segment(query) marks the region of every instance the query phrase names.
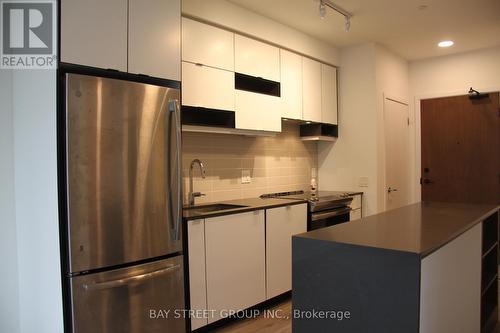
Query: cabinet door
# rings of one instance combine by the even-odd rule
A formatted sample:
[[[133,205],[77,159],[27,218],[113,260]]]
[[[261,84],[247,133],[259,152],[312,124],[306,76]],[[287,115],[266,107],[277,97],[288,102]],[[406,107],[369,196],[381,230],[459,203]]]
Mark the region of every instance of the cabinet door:
[[[207,295],[208,309],[215,310],[215,316],[209,319],[209,323],[221,319],[221,310],[241,310],[257,304],[265,300],[266,295],[265,274],[265,231],[264,210],[205,219]]]
[[[189,19],[184,18],[182,20],[182,60],[194,63],[197,63],[230,71],[234,71],[234,33]]]
[[[321,64],[321,83],[322,81],[321,90],[322,94],[321,98],[322,104],[321,103],[322,121],[324,123],[337,124],[337,72],[336,68],[328,65]]]
[[[183,62],[182,65],[182,104],[192,106],[203,107],[222,110],[234,111],[235,105],[234,73],[227,71],[200,65],[196,65],[191,63]]]
[[[321,86],[321,65],[319,62],[303,57],[303,119],[309,121],[318,122],[322,122],[321,105],[321,95],[322,91]]]
[[[297,119],[302,120],[302,57],[294,53],[284,50],[280,50],[281,68],[281,92],[282,110],[281,114],[283,118]]]
[[[280,63],[279,48],[252,39],[235,34],[235,70],[236,72],[266,79],[278,82],[280,81]]]
[[[236,123],[236,128],[241,129],[268,131],[280,132],[281,130],[280,98],[273,96],[249,92],[240,90],[236,90],[235,99]]]
[[[180,81],[181,77],[180,72],[180,43],[181,37],[180,24],[180,0],[129,0],[129,48],[128,71],[132,73],[137,73],[162,78]]]
[[[188,247],[189,269],[190,306],[190,310],[207,310],[206,291],[205,266],[205,224],[203,219],[188,221]],[[193,330],[208,324],[208,318],[200,318],[192,317],[191,322],[192,328]]]
[[[354,221],[355,220],[361,219],[361,210],[359,207],[358,209],[354,209],[350,211],[350,221]]]
[[[63,0],[61,4],[61,61],[64,62],[101,68],[127,71],[127,0],[108,0],[104,1],[98,0]]]
[[[267,299],[274,297],[291,290],[291,244],[292,236],[307,231],[307,204],[296,205],[276,208],[266,210],[266,270],[267,274],[266,281]]]
[[[481,276],[482,254],[482,223],[477,225],[429,255],[422,259],[421,266],[420,291],[420,333],[458,333],[481,332]]]

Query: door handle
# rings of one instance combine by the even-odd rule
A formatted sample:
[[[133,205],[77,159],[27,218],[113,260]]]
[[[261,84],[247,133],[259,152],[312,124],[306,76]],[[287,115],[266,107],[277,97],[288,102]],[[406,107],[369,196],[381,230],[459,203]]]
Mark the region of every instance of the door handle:
[[[176,212],[173,215],[174,222],[173,223],[173,240],[179,240],[180,228],[180,222],[182,219],[182,182],[180,174],[182,166],[181,165],[182,161],[181,152],[181,136],[180,109],[180,104],[178,100],[170,100],[171,105],[170,112],[172,114],[173,118],[172,124],[174,125],[174,131],[176,143],[175,152],[176,170],[174,174],[174,178],[176,190],[175,195],[175,201],[173,205],[172,205]],[[171,195],[171,200],[174,200],[172,197]]]
[[[395,188],[393,188],[389,187],[387,191],[389,193],[396,192],[399,191]]]
[[[84,284],[83,288],[88,291],[95,290],[99,290],[113,288],[118,287],[129,284],[135,282],[152,279],[153,278],[167,273],[176,270],[180,268],[179,264],[175,265],[171,265],[171,266],[154,271],[142,274],[119,279],[102,282],[96,282],[88,284]]]

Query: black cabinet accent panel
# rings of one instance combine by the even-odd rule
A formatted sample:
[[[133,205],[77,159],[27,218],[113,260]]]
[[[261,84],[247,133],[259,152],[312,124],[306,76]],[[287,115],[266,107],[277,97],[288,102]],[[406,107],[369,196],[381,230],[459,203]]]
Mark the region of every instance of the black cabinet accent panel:
[[[235,89],[264,94],[279,97],[281,96],[280,89],[280,83],[258,77],[255,77],[239,73],[235,73]]]
[[[235,128],[235,112],[222,110],[212,109],[200,107],[182,106],[181,111],[181,120],[183,125],[208,126],[212,127]]]
[[[338,137],[338,125],[327,124],[321,123],[313,123],[309,124],[300,124],[300,136],[302,137],[315,136]]]

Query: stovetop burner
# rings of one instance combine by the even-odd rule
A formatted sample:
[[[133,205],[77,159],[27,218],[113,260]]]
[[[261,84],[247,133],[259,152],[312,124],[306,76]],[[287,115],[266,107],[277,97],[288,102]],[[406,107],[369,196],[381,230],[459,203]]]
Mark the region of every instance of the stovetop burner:
[[[281,192],[275,193],[264,194],[259,197],[262,198],[275,198],[292,199],[314,201],[329,201],[348,198],[351,197],[351,194],[347,192],[331,191],[320,191],[316,192],[304,191],[301,190],[299,191]]]
[[[271,198],[295,200],[305,200],[309,202],[309,208],[311,212],[323,210],[328,209],[345,207],[349,205],[353,199],[351,194],[347,192],[331,191],[321,191],[317,192],[303,191],[293,191],[289,192],[284,192],[264,194],[259,197],[264,198]]]

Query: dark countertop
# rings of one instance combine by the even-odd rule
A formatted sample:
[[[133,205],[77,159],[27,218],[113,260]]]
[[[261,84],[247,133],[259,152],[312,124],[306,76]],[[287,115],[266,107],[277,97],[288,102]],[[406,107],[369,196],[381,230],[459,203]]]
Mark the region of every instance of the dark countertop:
[[[272,198],[260,199],[262,198],[250,198],[246,199],[240,199],[234,200],[200,204],[195,207],[201,207],[213,204],[230,204],[246,206],[232,209],[202,213],[186,210],[183,211],[183,220],[191,220],[207,218],[240,213],[263,209],[307,203],[307,201],[301,200],[278,199]]]
[[[421,202],[367,217],[355,221],[313,231],[294,236],[312,239],[348,244],[417,253],[423,258],[460,235],[500,208],[500,206],[491,204],[465,204],[453,203]]]

